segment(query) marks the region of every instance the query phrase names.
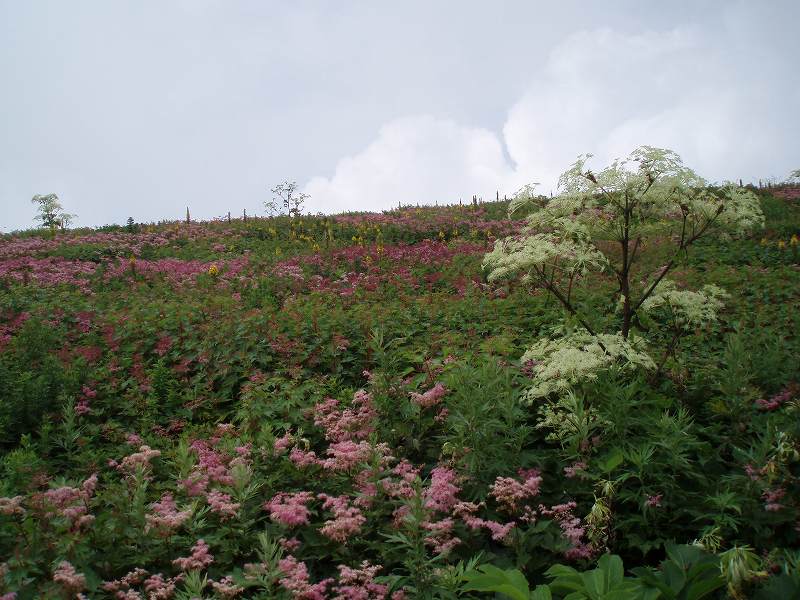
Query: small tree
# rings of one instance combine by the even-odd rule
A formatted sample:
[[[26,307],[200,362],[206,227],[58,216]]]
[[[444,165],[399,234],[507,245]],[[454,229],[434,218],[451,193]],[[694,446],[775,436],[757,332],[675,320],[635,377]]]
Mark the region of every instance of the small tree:
[[[38,214],[34,220],[41,221],[42,226],[50,228],[53,232],[57,228],[63,229],[69,226],[75,216],[64,211],[56,194],[53,193],[45,195],[35,195],[31,200],[33,204],[38,204]]]
[[[646,353],[642,341],[629,338],[643,311],[669,311],[671,322],[697,324],[715,319],[717,309],[724,292],[710,285],[699,292],[680,291],[664,279],[696,241],[714,232],[735,236],[764,226],[764,218],[756,195],[735,185],[712,187],[683,164],[676,152],[645,146],[596,173],[585,166],[591,155],[581,156],[559,179],[559,195],[540,206],[528,187],[511,201],[509,213],[534,205],[524,233],[497,241],[492,252],[485,257],[484,266],[490,281],[515,277],[549,292],[586,331],[554,341],[541,341],[522,358],[538,362],[534,397],[568,389],[571,384],[613,364],[655,368],[656,364]],[[574,289],[590,271],[612,273],[619,287],[615,291],[619,333],[603,334],[573,300]],[[664,265],[651,274],[640,270],[642,252],[655,240],[672,247]],[[690,329],[680,325],[674,329],[678,337]]]
[[[299,191],[297,183],[293,181],[286,180],[271,190],[273,197],[270,201],[265,201],[265,206],[268,216],[275,216],[279,214],[284,210],[291,216],[298,216],[301,214],[305,201],[310,198],[310,195]]]

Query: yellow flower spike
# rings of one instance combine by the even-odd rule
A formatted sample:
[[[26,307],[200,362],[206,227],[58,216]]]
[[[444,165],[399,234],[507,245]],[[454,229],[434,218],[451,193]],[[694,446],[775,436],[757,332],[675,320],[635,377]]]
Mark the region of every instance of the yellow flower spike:
[[[219,274],[219,269],[216,264],[213,264],[209,267],[208,272],[210,276],[215,277]]]
[[[800,240],[796,234],[793,234],[790,239],[790,245],[796,247],[800,242]]]
[[[778,248],[782,250],[786,247],[786,243],[783,240],[779,240],[777,244]]]
[[[281,252],[282,254],[280,247],[276,247],[275,252],[276,256],[281,256]]]
[[[136,262],[136,258],[132,253],[129,258],[129,264],[132,266],[134,266]]]
[[[760,245],[763,246],[767,246],[769,242],[768,241],[766,237],[765,237],[760,240]]]

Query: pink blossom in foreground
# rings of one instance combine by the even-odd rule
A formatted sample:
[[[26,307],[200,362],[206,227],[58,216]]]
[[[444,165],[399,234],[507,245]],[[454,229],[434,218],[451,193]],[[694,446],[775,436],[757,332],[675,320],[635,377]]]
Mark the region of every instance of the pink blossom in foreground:
[[[102,586],[103,590],[109,592],[113,592],[115,598],[141,597],[137,592],[130,591],[132,587],[140,585],[144,581],[147,576],[147,571],[141,568],[137,568],[128,573],[122,578],[118,580],[107,581]]]
[[[339,410],[339,400],[328,398],[314,406],[314,424],[325,429],[325,436],[329,441],[337,442],[366,439],[374,429],[374,422],[378,415],[373,405],[371,395],[362,389],[354,393],[351,407]]]
[[[86,579],[84,575],[77,572],[74,566],[70,563],[66,561],[62,561],[53,573],[53,581],[61,586],[70,592],[75,593],[82,591],[86,586]]]
[[[331,600],[386,600],[388,593],[389,586],[377,583],[373,580],[382,566],[377,565],[373,566],[365,559],[357,569],[344,565],[338,565],[339,575],[339,580],[332,590],[336,594]],[[401,598],[402,596],[393,595],[393,599]]]
[[[431,481],[427,489],[423,491],[424,505],[428,509],[443,512],[448,512],[458,501],[456,496],[461,489],[456,485],[457,477],[455,471],[446,467],[440,467],[433,468],[431,475]]]
[[[333,512],[334,518],[326,521],[320,532],[327,537],[333,540],[341,543],[345,543],[349,537],[360,532],[362,526],[366,520],[359,508],[350,505],[349,497],[345,496],[329,496],[325,494],[319,494],[318,498],[323,500],[323,508]]]
[[[190,556],[173,560],[173,564],[182,571],[199,570],[203,570],[214,562],[214,558],[209,551],[209,547],[203,539],[198,539],[196,543],[192,548],[192,552]]]
[[[314,494],[310,492],[302,492],[288,493],[280,492],[262,506],[270,513],[270,518],[275,522],[281,523],[288,526],[306,525],[309,521],[310,512],[306,505],[314,498]]]
[[[214,490],[207,494],[206,499],[212,512],[221,515],[222,521],[235,516],[240,507],[240,503],[233,502],[230,495],[217,490]]]
[[[661,507],[661,502],[663,498],[663,494],[658,494],[654,495],[651,495],[647,497],[645,504],[649,507],[654,508]]]
[[[16,515],[24,515],[26,511],[22,506],[23,496],[16,496],[14,497],[0,497],[0,514],[9,516]]]
[[[565,556],[570,559],[585,558],[590,558],[594,553],[594,549],[591,545],[584,542],[583,538],[585,531],[580,518],[575,516],[573,512],[578,505],[574,501],[552,506],[549,509],[541,504],[538,509],[543,516],[551,518],[557,522],[562,530],[563,535],[573,546],[565,552]]]
[[[573,478],[577,476],[579,472],[584,471],[587,467],[587,463],[580,461],[578,461],[569,466],[563,468],[563,470],[566,478]]]
[[[182,525],[191,515],[191,510],[179,511],[171,493],[164,493],[159,502],[155,502],[151,505],[152,513],[145,515],[146,522],[145,533],[152,528],[164,532],[168,534]]]
[[[769,412],[776,410],[791,399],[794,395],[793,391],[789,386],[768,399],[759,399],[755,402],[760,411]]]
[[[148,595],[148,600],[170,600],[174,595],[176,591],[176,585],[183,580],[183,574],[172,578],[165,579],[160,572],[148,578],[144,583],[144,588]]]
[[[524,474],[521,482],[515,479],[508,477],[497,477],[490,489],[489,494],[495,498],[501,506],[510,512],[514,512],[517,508],[519,503],[533,497],[538,496],[542,478],[538,472],[534,470]]]
[[[221,579],[217,582],[212,581],[211,586],[217,594],[223,598],[233,598],[243,592],[244,588],[234,583],[232,577],[226,576]]]
[[[143,470],[149,470],[151,466],[150,461],[154,458],[161,456],[160,450],[152,449],[147,445],[141,445],[138,452],[125,457],[117,468],[122,471],[130,475],[134,474],[140,467]]]
[[[438,404],[441,400],[448,392],[447,388],[440,383],[436,383],[431,389],[422,394],[411,392],[410,395],[413,402],[414,402],[423,408],[426,408]]]
[[[765,502],[765,511],[775,512],[781,510],[784,506],[778,502],[786,495],[786,490],[782,488],[778,488],[771,490],[767,490],[761,495]]]
[[[460,517],[469,528],[474,530],[484,528],[490,531],[492,535],[492,539],[496,541],[503,541],[508,535],[515,525],[512,521],[504,525],[495,521],[487,520],[477,517],[474,513],[478,511],[479,506],[469,502],[459,502],[454,508],[454,514]]]
[[[422,523],[422,527],[429,532],[425,539],[425,544],[432,547],[433,551],[437,554],[446,555],[456,546],[461,543],[461,539],[451,534],[455,523],[453,519],[448,517],[439,521]]]
[[[297,467],[302,468],[321,464],[321,462],[314,451],[304,451],[296,447],[294,447],[290,452],[289,458]]]
[[[299,561],[292,556],[288,556],[280,560],[278,564],[280,570],[284,573],[284,577],[279,580],[279,584],[285,589],[292,593],[293,598],[299,600],[326,600],[326,594],[328,586],[333,582],[333,579],[326,579],[315,584],[311,584],[307,567],[305,563]]]

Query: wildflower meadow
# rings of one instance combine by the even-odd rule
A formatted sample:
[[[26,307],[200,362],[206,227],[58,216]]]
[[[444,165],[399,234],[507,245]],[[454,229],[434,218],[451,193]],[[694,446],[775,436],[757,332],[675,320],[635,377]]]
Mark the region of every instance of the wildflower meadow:
[[[642,147],[625,160],[596,167],[584,156],[562,175],[560,193],[550,199],[526,186],[514,199],[334,216],[286,215],[109,226],[91,230],[50,227],[0,236],[0,598],[401,600],[470,598],[599,599],[799,598],[800,590],[800,193],[795,185],[771,190],[706,183],[669,151]]]

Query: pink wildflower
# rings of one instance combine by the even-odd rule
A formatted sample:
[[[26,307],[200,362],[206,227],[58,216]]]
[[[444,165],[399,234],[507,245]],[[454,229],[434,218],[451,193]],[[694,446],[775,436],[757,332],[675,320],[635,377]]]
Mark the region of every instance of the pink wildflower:
[[[349,498],[346,496],[329,496],[325,494],[319,494],[318,498],[323,500],[323,508],[333,512],[334,518],[326,521],[320,532],[327,537],[333,540],[341,543],[345,543],[349,537],[360,532],[362,525],[367,521],[358,507],[350,506]]]
[[[339,410],[339,400],[328,398],[314,407],[314,424],[323,427],[325,431],[325,436],[329,441],[340,442],[354,440],[364,440],[374,429],[374,422],[377,417],[377,413],[374,408],[371,395],[362,389],[354,393],[351,407]]]
[[[647,497],[645,504],[649,507],[661,507],[661,502],[663,498],[663,494],[658,494],[656,495],[652,495]]]
[[[191,510],[178,511],[175,503],[171,494],[165,493],[158,502],[153,503],[151,506],[153,513],[145,515],[147,523],[145,527],[145,533],[152,528],[166,532],[168,534],[182,525],[191,515]]]
[[[765,501],[765,511],[775,512],[781,510],[784,506],[778,502],[786,495],[786,490],[782,488],[777,488],[773,490],[766,490],[762,495],[762,497]]]
[[[233,598],[243,592],[244,588],[234,583],[232,577],[226,576],[221,579],[217,582],[211,582],[211,585],[215,592],[223,598]]]
[[[559,525],[565,538],[572,544],[572,547],[565,552],[565,556],[570,559],[585,558],[591,557],[594,551],[591,545],[586,543],[582,539],[585,531],[580,518],[575,516],[573,512],[577,505],[573,500],[566,503],[553,506],[549,509],[542,505],[539,506],[540,513],[544,516],[553,518]]]
[[[298,539],[294,537],[287,539],[282,537],[278,541],[281,547],[288,552],[294,552],[300,547],[301,543]]]
[[[14,497],[0,497],[0,514],[9,516],[14,515],[24,515],[26,511],[22,506],[23,496],[16,496]]]
[[[326,595],[327,587],[334,581],[331,579],[326,579],[316,584],[311,584],[306,564],[297,560],[291,555],[279,561],[278,566],[285,576],[279,580],[279,584],[288,591],[292,593],[292,597],[297,600],[326,600]]]
[[[421,525],[430,533],[425,537],[425,544],[431,546],[436,554],[447,555],[456,546],[462,541],[459,538],[452,535],[452,531],[455,521],[451,518],[447,518],[434,522],[426,522]]]
[[[148,600],[169,600],[174,596],[176,589],[176,584],[183,580],[183,575],[179,575],[173,578],[165,579],[161,573],[150,576],[144,583],[144,588],[148,595]]]
[[[377,573],[382,568],[378,565],[374,566],[367,561],[363,561],[359,568],[352,568],[345,565],[339,565],[339,581],[332,591],[336,593],[332,600],[385,600],[388,593],[388,585],[375,583],[374,579]]]
[[[411,392],[410,394],[412,401],[416,403],[423,408],[429,407],[439,403],[441,400],[448,392],[447,388],[440,383],[436,383],[434,387],[422,394]]]
[[[180,558],[173,560],[173,564],[182,571],[198,570],[202,570],[209,566],[214,561],[214,557],[209,553],[209,547],[203,539],[198,539],[196,543],[192,548],[192,554],[188,557]]]
[[[70,563],[66,561],[62,561],[53,573],[53,581],[63,587],[70,592],[75,593],[82,591],[86,586],[86,579],[84,575],[77,572],[74,566]]]
[[[240,503],[232,502],[232,498],[230,495],[217,490],[213,490],[206,497],[206,499],[212,512],[219,514],[223,520],[235,516],[240,507]]]
[[[457,477],[456,472],[451,469],[439,466],[433,469],[431,473],[431,480],[429,486],[423,493],[425,508],[442,512],[448,512],[458,501],[456,496],[461,489],[456,485]]]
[[[537,470],[527,471],[522,473],[523,481],[521,482],[509,477],[497,477],[489,492],[508,512],[513,512],[517,509],[518,503],[538,495],[542,479]]]
[[[574,478],[580,471],[584,471],[587,467],[586,462],[578,461],[569,466],[563,468],[563,470],[566,478]]]
[[[319,465],[321,464],[314,451],[309,451],[305,452],[295,446],[290,453],[289,458],[297,467],[302,468],[314,465]]]
[[[312,492],[304,492],[287,493],[283,492],[279,493],[263,505],[265,510],[269,512],[272,520],[288,526],[306,525],[309,521],[310,512],[306,505],[310,501],[315,497]]]

